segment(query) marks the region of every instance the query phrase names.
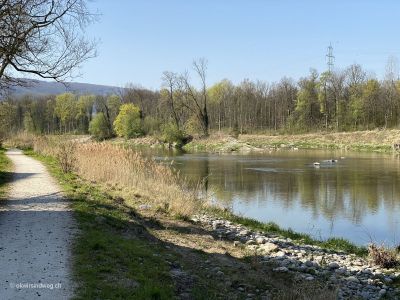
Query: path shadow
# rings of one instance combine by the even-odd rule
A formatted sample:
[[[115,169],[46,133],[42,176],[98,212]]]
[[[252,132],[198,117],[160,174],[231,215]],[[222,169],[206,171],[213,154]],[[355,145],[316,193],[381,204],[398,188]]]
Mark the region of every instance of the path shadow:
[[[19,173],[4,171],[0,171],[0,188],[11,182],[28,178],[37,174],[38,173]]]
[[[57,192],[49,194],[37,196],[20,198],[6,199],[4,201],[0,202],[0,207],[5,207],[9,205],[28,205],[26,206],[36,205],[40,206],[41,204],[44,208],[46,205],[59,204],[63,204],[67,202],[65,201],[69,201],[63,197],[61,192]]]

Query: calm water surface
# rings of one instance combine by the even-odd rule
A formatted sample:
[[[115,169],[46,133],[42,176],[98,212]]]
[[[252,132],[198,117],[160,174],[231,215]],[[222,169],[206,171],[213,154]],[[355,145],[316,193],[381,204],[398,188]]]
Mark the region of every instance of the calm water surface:
[[[400,243],[400,156],[368,153],[356,153],[309,150],[299,151],[280,151],[264,154],[217,154],[197,153],[193,154],[161,153],[147,153],[162,162],[170,163],[173,159],[173,167],[179,170],[181,174],[193,182],[205,181],[205,191],[213,200],[230,208],[236,213],[265,222],[272,221],[283,227],[310,234],[316,238],[343,237],[359,244],[366,244],[372,240],[390,245]],[[319,167],[314,166],[313,162],[321,162]],[[337,159],[335,163],[324,160]]]

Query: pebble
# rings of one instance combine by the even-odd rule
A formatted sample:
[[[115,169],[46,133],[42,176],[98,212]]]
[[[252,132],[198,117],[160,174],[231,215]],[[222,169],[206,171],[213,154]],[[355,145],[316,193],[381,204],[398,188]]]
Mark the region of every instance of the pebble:
[[[334,262],[332,262],[328,264],[329,269],[338,269],[340,267],[338,263]]]
[[[305,278],[305,280],[310,281],[314,280],[314,277],[313,276],[309,276]]]

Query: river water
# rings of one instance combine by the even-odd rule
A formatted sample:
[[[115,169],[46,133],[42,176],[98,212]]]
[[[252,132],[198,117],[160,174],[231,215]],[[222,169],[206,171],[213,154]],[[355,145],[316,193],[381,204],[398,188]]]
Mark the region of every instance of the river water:
[[[359,245],[365,245],[372,241],[390,246],[400,244],[400,156],[386,154],[342,152],[311,150],[300,150],[298,151],[275,151],[270,153],[244,154],[226,154],[159,152],[146,152],[159,161],[171,165],[190,181],[196,183],[201,180],[204,182],[204,192],[215,201],[232,209],[234,213],[266,222],[274,222],[283,228],[288,228],[311,235],[315,238],[343,237]],[[321,165],[313,165],[317,161]]]

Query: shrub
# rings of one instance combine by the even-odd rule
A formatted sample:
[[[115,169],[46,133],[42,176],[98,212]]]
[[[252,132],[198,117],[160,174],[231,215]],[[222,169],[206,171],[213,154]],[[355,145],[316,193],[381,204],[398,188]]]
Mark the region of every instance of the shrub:
[[[143,131],[141,121],[140,114],[140,109],[133,104],[129,103],[130,104],[125,104],[120,107],[119,113],[114,122],[114,129],[117,135],[121,137],[130,138],[138,137],[143,135]]]
[[[382,245],[383,246],[378,246],[374,244],[370,244],[368,248],[369,256],[372,262],[375,264],[385,268],[391,268],[397,266],[399,263],[397,256],[397,253],[393,250],[387,248]]]
[[[172,123],[168,123],[164,125],[162,129],[163,137],[164,142],[168,143],[170,146],[174,144],[177,146],[175,147],[181,147],[185,144],[186,138],[185,139],[185,134],[182,130],[178,129],[176,125]]]
[[[57,148],[56,157],[59,162],[61,168],[64,173],[72,172],[74,169],[75,164],[76,160],[75,156],[76,144],[73,142],[63,142],[59,144]]]
[[[9,137],[6,141],[6,145],[9,147],[23,149],[21,150],[31,149],[33,148],[35,139],[37,138],[34,134],[30,133],[24,131],[24,132],[21,131],[14,135]]]
[[[112,131],[104,114],[105,113],[98,113],[92,120],[89,125],[89,132],[98,140],[103,140],[112,137],[113,135]]]

